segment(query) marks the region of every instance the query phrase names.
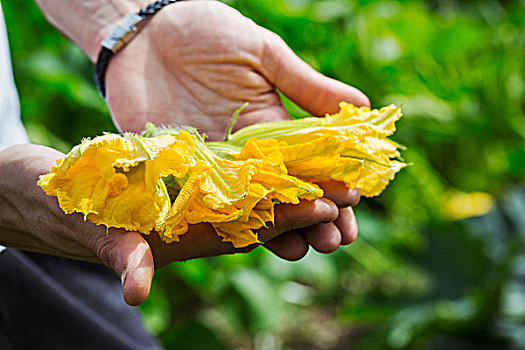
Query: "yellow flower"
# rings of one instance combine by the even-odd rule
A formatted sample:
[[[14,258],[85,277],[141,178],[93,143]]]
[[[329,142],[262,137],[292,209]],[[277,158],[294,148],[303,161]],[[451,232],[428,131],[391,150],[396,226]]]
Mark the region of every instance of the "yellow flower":
[[[489,212],[492,208],[494,204],[494,200],[490,194],[483,192],[478,192],[466,193],[458,191],[450,191],[446,196],[446,198],[443,204],[443,215],[450,220],[459,220],[483,215]]]
[[[238,247],[258,242],[255,230],[274,222],[273,202],[298,203],[300,199],[314,199],[324,195],[319,187],[288,175],[281,156],[269,156],[262,159],[231,160],[222,158],[211,151],[198,134],[194,135],[182,130],[175,130],[159,136],[148,138],[131,135],[118,136],[109,134],[86,141],[77,146],[46,175],[41,176],[39,184],[49,195],[57,196],[60,205],[66,213],[80,212],[91,222],[109,227],[118,227],[147,234],[154,230],[167,242],[178,241],[180,236],[188,231],[188,225],[205,222],[212,223],[220,237]]]
[[[162,178],[168,175],[183,176],[191,165],[193,147],[191,135],[181,131],[178,136],[166,135],[148,139],[130,135],[121,136],[109,134],[86,141],[76,147],[47,174],[42,176],[38,183],[48,195],[57,196],[60,206],[67,214],[77,212],[84,214],[84,217],[97,224],[137,231],[146,234],[165,223],[170,209],[170,199]]]
[[[398,108],[391,106],[376,110],[355,107],[342,102],[340,113],[321,118],[259,124],[243,129],[232,135],[223,143],[205,143],[203,137],[189,127],[185,130],[158,129],[151,125],[147,125],[146,137],[128,134],[122,136],[109,134],[85,141],[77,146],[46,175],[41,176],[39,184],[48,195],[56,196],[61,207],[67,214],[78,212],[91,222],[109,227],[118,227],[147,234],[155,230],[165,242],[176,242],[191,224],[211,223],[220,237],[239,248],[259,242],[256,230],[274,223],[274,203],[297,203],[301,200],[313,200],[323,196],[323,192],[314,182],[331,179],[344,182],[348,188],[357,187],[363,196],[378,195],[405,164],[395,159],[400,157],[397,144],[387,139],[395,130],[394,123],[402,116]]]
[[[340,112],[323,118],[307,118],[299,120],[282,121],[259,124],[244,128],[229,136],[225,145],[212,144],[218,151],[227,154],[238,160],[253,158],[281,157],[283,164],[289,174],[313,182],[330,179],[344,182],[348,188],[357,188],[363,196],[375,196],[380,194],[395,175],[406,164],[395,159],[400,157],[398,149],[401,146],[385,138],[395,132],[395,123],[402,115],[398,107],[391,105],[374,111],[366,107],[358,108],[350,104],[342,102]]]
[[[172,177],[168,181],[168,190],[174,192],[173,195],[175,198],[168,214],[165,227],[162,229],[161,238],[168,243],[179,241],[179,236],[187,232],[188,228],[188,216],[191,205],[195,200],[201,183],[203,183],[211,171],[211,167],[208,163],[200,161],[189,170],[188,177],[185,182],[179,181]]]
[[[255,159],[251,158],[241,161],[224,159],[211,151],[202,141],[197,139],[196,146],[195,158],[212,165],[208,175],[200,184],[197,195],[188,208],[185,217],[187,223],[194,224],[205,222],[212,223],[218,234],[226,241],[232,242],[235,247],[241,247],[258,242],[257,235],[253,231],[267,225],[266,222],[273,222],[273,205],[270,211],[267,204],[274,200],[285,203],[298,203],[300,199],[313,199],[323,196],[322,190],[316,185],[306,183],[299,179],[286,175],[286,170],[279,159]]]
[[[282,163],[282,167],[286,169],[289,174],[308,181],[320,181],[332,179],[345,182],[349,188],[354,188],[361,173],[363,162],[362,160],[340,156],[343,149],[343,143],[336,137],[331,137],[331,135],[310,135],[304,135],[304,143],[288,144],[287,141],[278,141],[274,139],[259,140],[251,139],[242,148],[239,155],[235,157],[240,160],[252,157],[272,157],[276,159],[280,158]],[[253,150],[258,149],[257,153]]]

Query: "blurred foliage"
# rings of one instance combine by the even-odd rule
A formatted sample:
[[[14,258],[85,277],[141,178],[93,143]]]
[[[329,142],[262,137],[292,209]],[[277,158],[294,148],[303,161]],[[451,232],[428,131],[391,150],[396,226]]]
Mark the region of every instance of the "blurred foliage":
[[[409,148],[403,156],[414,165],[402,172],[384,194],[377,199],[363,200],[356,210],[361,235],[355,243],[327,256],[311,252],[301,262],[283,262],[260,248],[250,254],[190,261],[172,265],[158,271],[152,292],[142,309],[148,327],[158,335],[167,348],[214,349],[525,349],[525,77],[525,1],[435,1],[339,0],[234,0],[227,2],[259,24],[281,35],[298,55],[324,74],[363,89],[376,108],[389,103],[402,103],[405,117],[399,124],[395,139]],[[10,39],[16,81],[19,89],[23,118],[32,140],[66,151],[81,138],[114,129],[103,100],[97,95],[92,78],[92,65],[77,48],[50,27],[31,0],[2,2]],[[444,211],[451,193],[480,191],[490,194],[495,202],[486,215],[453,222]],[[297,117],[305,114],[287,99],[284,104]]]

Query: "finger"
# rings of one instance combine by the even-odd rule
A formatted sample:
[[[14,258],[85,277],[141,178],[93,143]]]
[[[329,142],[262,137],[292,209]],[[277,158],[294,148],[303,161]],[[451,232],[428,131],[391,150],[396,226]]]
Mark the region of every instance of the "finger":
[[[331,201],[325,198],[321,198],[313,201],[303,201],[297,205],[285,204],[281,204],[275,207],[275,225],[271,228],[258,230],[259,240],[266,242],[285,232],[321,223],[325,223],[335,221],[339,214],[337,206]]]
[[[221,238],[216,233],[214,229],[210,224],[204,223],[188,226],[188,232],[179,237],[179,242],[168,243],[163,242],[157,233],[152,233],[144,237],[151,247],[152,250],[156,269],[175,261],[184,261],[190,259],[214,256],[225,254],[232,254],[237,251],[230,242],[223,242]]]
[[[110,230],[109,235],[98,239],[95,247],[95,251],[102,261],[116,272],[121,280],[123,290],[124,300],[130,305],[135,306],[140,304],[145,301],[149,293],[154,273],[154,263],[152,253],[148,244],[140,234],[135,232],[128,232],[121,230]]]
[[[330,223],[321,224],[301,229],[308,243],[317,251],[321,253],[331,253],[335,251],[339,246],[342,240],[341,233],[338,228],[334,223],[330,222]]]
[[[280,37],[272,32],[268,32],[265,48],[261,62],[261,69],[266,78],[285,95],[312,115],[323,116],[327,113],[335,113],[339,111],[339,102],[344,101],[351,103],[357,106],[370,106],[370,101],[362,92],[351,86],[325,76],[316,71],[297,56],[284,42]]]
[[[324,190],[324,197],[331,200],[340,208],[351,206],[355,206],[359,203],[360,199],[360,195],[358,189],[348,189],[345,184],[339,181],[324,181],[316,183]]]
[[[289,231],[265,243],[264,246],[275,254],[283,259],[291,261],[295,261],[300,259],[305,256],[308,251],[309,247],[307,242],[305,238],[297,231]]]
[[[340,209],[338,218],[335,222],[335,224],[338,228],[341,234],[341,245],[347,245],[353,242],[357,239],[358,232],[358,228],[355,216],[352,208],[348,207],[349,208],[344,208]]]

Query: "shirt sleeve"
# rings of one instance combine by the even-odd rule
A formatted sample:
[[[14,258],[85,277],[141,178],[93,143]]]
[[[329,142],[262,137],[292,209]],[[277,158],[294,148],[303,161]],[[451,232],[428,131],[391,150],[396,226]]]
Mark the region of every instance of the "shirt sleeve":
[[[1,8],[0,9],[0,150],[15,144],[30,142],[29,141],[27,134],[20,119],[20,110],[17,91],[14,82],[11,65],[9,49],[5,25]]]

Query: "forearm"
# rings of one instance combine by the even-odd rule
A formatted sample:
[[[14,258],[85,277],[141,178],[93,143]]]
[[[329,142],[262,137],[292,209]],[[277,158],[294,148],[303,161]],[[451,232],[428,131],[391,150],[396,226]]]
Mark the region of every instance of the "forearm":
[[[147,0],[72,0],[65,1],[61,0],[34,0],[38,5],[50,23],[65,34],[81,48],[93,62],[96,60],[100,48],[100,44],[103,39],[108,33],[113,25],[122,17],[127,14],[138,11],[141,7],[151,2]]]
[[[0,245],[31,251],[90,261],[98,261],[105,260],[98,257],[110,246],[116,250],[126,248],[126,239],[122,240],[123,236],[141,236],[136,233],[112,229],[107,236],[105,227],[86,221],[77,213],[66,215],[58,205],[56,197],[47,196],[37,184],[40,175],[48,172],[51,167],[56,164],[56,159],[65,156],[59,152],[46,147],[35,145],[18,145],[0,151]],[[182,261],[197,257],[210,256],[235,252],[231,244],[222,242],[210,225],[198,225],[191,230],[196,234],[186,235],[181,243],[169,245],[161,241],[155,232],[148,238],[159,261],[158,267],[174,261]],[[106,258],[108,265],[114,267],[110,259]]]
[[[55,163],[55,159],[63,154],[41,146],[29,145],[19,145],[0,151],[0,244],[6,246],[37,252],[76,258],[84,260],[98,260],[92,251],[67,237],[68,231],[79,230],[81,219],[76,220],[71,216],[67,216],[58,208],[55,198],[46,196],[36,183],[40,174],[45,172]]]

